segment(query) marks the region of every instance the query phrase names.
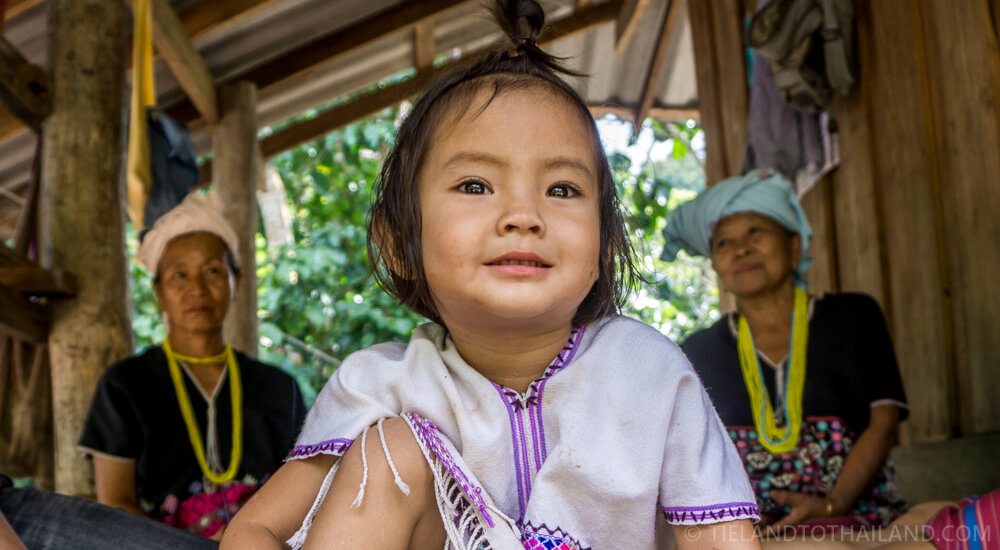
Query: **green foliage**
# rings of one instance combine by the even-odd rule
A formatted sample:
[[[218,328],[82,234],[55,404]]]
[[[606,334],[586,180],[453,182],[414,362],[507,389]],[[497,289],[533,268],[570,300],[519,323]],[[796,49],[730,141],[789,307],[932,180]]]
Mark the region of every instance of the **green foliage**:
[[[696,330],[704,328],[718,318],[718,291],[708,260],[683,255],[673,262],[663,262],[658,258],[664,244],[662,233],[670,212],[680,204],[694,197],[704,186],[704,171],[691,145],[701,130],[691,120],[686,124],[673,123],[665,124],[651,120],[644,126],[653,132],[653,138],[644,155],[613,150],[608,151],[612,173],[617,184],[632,244],[639,260],[637,267],[647,280],[633,296],[624,313],[652,325],[678,342]],[[656,156],[653,149],[668,145],[670,154]]]
[[[405,341],[423,319],[404,308],[378,288],[369,273],[365,236],[372,188],[384,153],[394,134],[398,109],[389,109],[361,122],[349,125],[316,141],[282,154],[272,161],[284,183],[291,208],[295,243],[269,250],[263,238],[258,238],[259,315],[261,319],[262,359],[284,366],[298,375],[310,393],[318,390],[339,363],[335,358],[341,358],[354,351],[385,341]]]
[[[401,306],[378,288],[369,274],[365,237],[371,190],[387,147],[393,138],[400,108],[391,108],[274,158],[272,162],[283,180],[292,217],[293,244],[270,247],[264,235],[257,234],[258,315],[260,319],[260,358],[296,375],[309,403],[343,357],[356,350],[384,341],[405,341],[423,319]],[[658,259],[667,215],[678,203],[693,196],[704,184],[703,171],[692,144],[701,130],[692,123],[666,125],[648,121],[647,128],[655,137],[644,156],[635,154],[635,136],[629,151],[609,150],[609,157],[625,210],[631,238],[638,254],[640,269],[649,282],[640,288],[625,313],[652,325],[677,340],[717,318],[717,291],[705,261],[683,257],[670,265]],[[138,349],[162,341],[162,330],[150,275],[140,268],[132,267],[133,322]],[[663,154],[662,147],[669,146],[669,154]]]

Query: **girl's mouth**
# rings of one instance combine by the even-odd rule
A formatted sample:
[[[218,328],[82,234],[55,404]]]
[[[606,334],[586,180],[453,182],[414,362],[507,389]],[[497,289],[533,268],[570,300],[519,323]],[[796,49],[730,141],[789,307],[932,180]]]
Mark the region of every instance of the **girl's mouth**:
[[[495,258],[487,262],[486,265],[491,266],[521,266],[533,268],[549,268],[553,266],[545,261],[545,260],[534,253],[526,251],[512,251]]]
[[[496,265],[500,266],[511,265],[516,265],[540,268],[551,267],[546,264],[539,262],[531,260],[500,260],[502,261],[493,262],[488,265]]]

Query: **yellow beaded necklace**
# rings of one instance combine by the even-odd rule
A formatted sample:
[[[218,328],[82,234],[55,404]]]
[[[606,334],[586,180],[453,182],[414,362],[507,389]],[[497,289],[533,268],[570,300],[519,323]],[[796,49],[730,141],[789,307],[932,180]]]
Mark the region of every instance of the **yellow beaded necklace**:
[[[783,453],[794,449],[798,442],[802,420],[802,399],[806,369],[806,354],[808,339],[808,314],[807,310],[808,298],[806,292],[800,288],[796,288],[795,292],[790,352],[786,380],[786,403],[784,415],[784,426],[780,428],[776,425],[773,408],[763,379],[752,335],[745,317],[740,317],[738,332],[738,353],[743,377],[751,403],[751,409],[761,444],[772,453]]]
[[[171,349],[169,338],[165,338],[162,345],[168,360],[168,364],[178,402],[197,461],[205,477],[214,484],[221,485],[233,479],[238,471],[242,456],[242,390],[239,369],[232,349],[227,344],[223,353],[212,357],[200,358],[178,354]],[[233,428],[231,457],[228,469],[221,474],[213,471],[208,465],[199,428],[196,422],[177,361],[179,359],[188,363],[203,364],[227,362],[230,381],[232,409],[232,418]]]

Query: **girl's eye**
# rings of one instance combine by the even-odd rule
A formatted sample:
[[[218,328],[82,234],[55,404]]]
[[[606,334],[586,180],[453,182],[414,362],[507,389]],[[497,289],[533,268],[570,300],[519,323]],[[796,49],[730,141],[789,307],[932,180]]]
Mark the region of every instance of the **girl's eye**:
[[[171,273],[168,278],[170,279],[177,280],[182,280],[186,278],[186,272],[177,271],[172,273]]]
[[[470,180],[460,183],[458,189],[462,192],[470,194],[490,194],[491,192],[486,183],[478,180]]]
[[[715,248],[718,249],[726,246],[730,243],[728,239],[719,239],[715,244]]]
[[[558,183],[549,188],[548,192],[548,196],[560,198],[569,198],[577,196],[580,194],[578,190],[570,184],[564,183]]]

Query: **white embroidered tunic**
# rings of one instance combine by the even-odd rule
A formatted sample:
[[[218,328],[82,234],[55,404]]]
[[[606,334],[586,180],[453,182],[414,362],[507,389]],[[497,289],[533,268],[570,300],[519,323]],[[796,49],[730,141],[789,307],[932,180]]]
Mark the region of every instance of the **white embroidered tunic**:
[[[620,316],[574,329],[566,347],[523,395],[493,383],[463,361],[443,327],[428,323],[415,331],[409,344],[382,344],[349,356],[319,394],[289,460],[324,454],[342,455],[357,436],[380,419],[403,415],[413,431],[435,473],[438,499],[452,548],[623,548],[670,548],[674,542],[668,523],[689,525],[758,518],[755,500],[738,455],[687,359],[675,344],[650,326]],[[311,520],[310,516],[290,543],[294,548],[304,540]],[[337,470],[334,466],[314,506],[313,515]]]

